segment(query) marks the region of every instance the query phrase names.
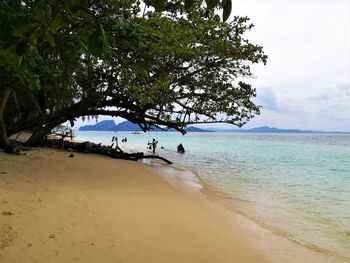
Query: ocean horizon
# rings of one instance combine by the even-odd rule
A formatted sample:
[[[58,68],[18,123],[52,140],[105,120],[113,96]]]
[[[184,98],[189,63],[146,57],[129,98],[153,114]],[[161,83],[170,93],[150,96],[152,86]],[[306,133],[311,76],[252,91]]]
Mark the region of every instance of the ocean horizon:
[[[147,148],[147,144],[153,139],[158,140],[157,154],[170,160],[174,163],[171,167],[180,171],[170,176],[180,176],[185,180],[193,181],[193,175],[203,187],[209,187],[211,192],[216,192],[215,196],[229,208],[242,214],[275,233],[317,251],[345,259],[350,261],[350,134],[314,134],[242,133],[202,132],[188,133],[184,136],[176,132],[156,132],[136,134],[129,132],[110,132],[76,131],[76,140],[86,140],[109,145],[113,136],[119,137],[119,145],[122,149],[132,151],[140,151],[151,154]],[[177,154],[176,147],[181,142],[186,150],[185,154]],[[128,140],[127,144],[120,142],[125,136]]]

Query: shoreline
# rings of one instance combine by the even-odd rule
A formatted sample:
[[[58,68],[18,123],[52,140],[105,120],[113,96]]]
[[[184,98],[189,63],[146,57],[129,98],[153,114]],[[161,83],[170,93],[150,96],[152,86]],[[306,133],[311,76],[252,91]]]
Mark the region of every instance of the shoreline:
[[[174,262],[268,262],[266,251],[260,249],[260,241],[251,241],[249,228],[237,228],[226,215],[226,211],[212,204],[181,194],[166,183],[157,175],[148,171],[143,164],[129,161],[111,159],[106,157],[75,153],[75,158],[69,158],[67,152],[51,149],[35,149],[27,156],[15,156],[0,154],[0,170],[6,173],[1,176],[1,219],[0,260],[6,262]],[[237,218],[236,223],[245,225]],[[260,240],[264,238],[256,236]]]
[[[213,202],[221,205],[233,213],[240,216],[252,222],[264,231],[269,232],[268,235],[274,235],[282,240],[279,242],[290,242],[303,249],[311,250],[313,253],[320,254],[326,261],[331,260],[330,262],[350,262],[350,258],[343,256],[325,248],[316,246],[303,241],[304,240],[299,240],[291,235],[277,228],[275,229],[270,227],[262,221],[258,220],[252,216],[244,212],[244,210],[238,202],[238,201],[244,201],[246,200],[241,200],[237,197],[233,197],[226,193],[222,190],[201,178],[195,171],[187,170],[174,164],[171,168],[159,163],[157,167],[153,167],[153,163],[145,163],[147,168],[155,172],[168,183],[178,190],[190,195],[199,195]],[[195,178],[196,182],[186,176],[190,173]],[[176,176],[176,179],[169,180],[169,176]],[[177,170],[177,174],[182,174],[181,176],[175,175]],[[170,169],[175,171],[168,173]]]
[[[252,221],[260,227],[267,230],[273,234],[283,238],[301,247],[309,249],[326,257],[331,257],[340,262],[350,262],[350,258],[334,250],[329,249],[325,246],[320,246],[315,243],[309,242],[302,236],[293,235],[293,231],[289,231],[287,224],[285,228],[283,228],[269,224],[262,215],[257,216],[253,207],[248,207],[242,206],[242,201],[246,203],[246,200],[240,199],[236,196],[231,195],[218,187],[202,178],[196,171],[183,166],[182,164],[176,162],[170,167],[154,160],[145,160],[144,163],[169,183],[174,186],[179,190],[184,190],[181,188],[185,187],[185,192],[194,193],[198,191],[211,201],[216,202],[233,212],[238,214]],[[137,143],[120,143],[119,146],[124,150],[128,152],[138,152],[140,151],[148,153]],[[125,136],[129,133],[119,133],[119,135]],[[152,167],[155,162],[159,167]],[[168,170],[173,170],[169,175]],[[173,180],[175,176],[177,180]]]
[[[244,216],[231,211],[203,195],[194,195],[176,188],[153,171],[149,171],[144,164],[92,155],[75,153],[75,158],[68,158],[68,152],[46,148],[32,150],[28,156],[13,156],[0,153],[0,171],[6,170],[7,174],[0,175],[1,191],[1,234],[0,259],[5,261],[27,262],[36,260],[54,262],[97,262],[103,260],[108,261],[118,259],[123,262],[298,262],[302,260],[309,262],[335,262],[334,259],[300,246],[275,235]]]
[[[279,228],[274,228],[255,217],[250,214],[244,212],[244,208],[237,202],[247,202],[244,200],[242,200],[237,197],[233,197],[219,189],[209,183],[204,182],[202,193],[211,200],[219,203],[225,207],[229,210],[242,216],[255,223],[255,224],[271,233],[271,235],[275,235],[289,242],[291,242],[298,246],[311,250],[316,253],[319,253],[326,257],[334,258],[334,262],[350,262],[350,258],[341,255],[335,252],[325,248],[306,242],[295,237],[289,233],[284,231]]]
[[[154,160],[144,160],[143,162],[147,168],[151,167],[152,171],[158,174],[170,184],[178,190],[186,190],[185,192],[195,193],[197,191],[204,195],[212,201],[218,203],[231,211],[240,215],[252,221],[261,227],[271,232],[276,235],[305,248],[310,249],[316,253],[320,253],[325,256],[330,256],[336,258],[342,262],[350,262],[350,258],[347,257],[340,253],[338,253],[334,250],[327,249],[326,246],[318,246],[317,243],[308,242],[308,237],[304,235],[292,235],[296,232],[292,229],[288,228],[288,225],[284,224],[284,228],[277,227],[280,225],[272,225],[266,220],[265,215],[269,216],[268,211],[257,216],[255,208],[248,204],[245,204],[246,200],[240,199],[235,195],[226,193],[226,192],[213,184],[213,182],[208,182],[193,170],[187,167],[183,167],[179,162],[170,167]],[[120,142],[119,146],[124,150],[128,152],[137,152],[142,151],[147,153],[139,143],[129,143],[125,144]],[[89,136],[90,139],[86,138],[78,140],[74,139],[74,141],[82,142],[87,140],[90,141],[92,137]],[[101,138],[99,137],[92,140],[97,144]],[[118,134],[119,135],[129,135],[128,133]],[[105,144],[108,145],[108,140],[104,140]]]

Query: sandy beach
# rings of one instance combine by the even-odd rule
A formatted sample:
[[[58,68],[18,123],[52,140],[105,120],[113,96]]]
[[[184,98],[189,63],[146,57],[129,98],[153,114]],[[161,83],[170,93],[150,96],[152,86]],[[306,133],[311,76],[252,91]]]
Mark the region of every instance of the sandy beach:
[[[158,175],[145,167],[142,163],[112,159],[106,157],[74,153],[74,158],[68,158],[70,153],[52,149],[34,149],[27,155],[17,156],[0,153],[0,262],[335,262],[335,259],[301,246],[274,234],[246,218],[229,210],[201,194],[193,194],[174,188]]]

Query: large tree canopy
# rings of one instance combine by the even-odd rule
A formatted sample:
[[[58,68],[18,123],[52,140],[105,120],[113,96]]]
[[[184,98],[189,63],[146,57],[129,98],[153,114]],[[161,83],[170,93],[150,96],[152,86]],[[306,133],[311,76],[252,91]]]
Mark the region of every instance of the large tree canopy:
[[[247,17],[234,17],[231,23],[223,22],[216,13],[215,9],[209,10],[201,3],[194,2],[191,6],[191,12],[186,12],[188,6],[179,1],[168,2],[160,13],[134,0],[117,1],[113,0],[94,1],[89,5],[88,1],[44,1],[5,1],[1,3],[0,21],[5,28],[0,33],[0,73],[3,80],[0,84],[1,99],[4,109],[3,120],[10,134],[23,129],[32,129],[34,133],[28,144],[37,144],[52,128],[65,121],[88,115],[102,115],[119,116],[139,124],[146,131],[151,125],[175,128],[183,132],[186,125],[196,123],[226,122],[241,126],[259,112],[259,108],[251,100],[255,95],[255,90],[243,80],[251,76],[250,67],[251,63],[267,62],[261,46],[254,45],[244,38],[244,33],[252,28]]]

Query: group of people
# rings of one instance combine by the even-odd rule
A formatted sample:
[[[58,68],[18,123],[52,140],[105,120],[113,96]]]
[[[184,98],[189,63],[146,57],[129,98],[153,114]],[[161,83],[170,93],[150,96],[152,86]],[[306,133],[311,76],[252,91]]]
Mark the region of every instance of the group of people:
[[[117,136],[113,136],[111,142],[112,142],[111,146],[112,148],[115,142],[117,147],[118,145],[118,137]],[[124,138],[123,138],[121,142],[127,143],[125,142],[127,142],[127,137],[126,137]]]
[[[115,145],[115,149],[120,149],[118,143],[118,138],[117,136],[113,136],[111,142],[112,142],[110,146],[112,149]],[[122,139],[122,142],[125,143],[127,142],[127,137],[126,137]]]
[[[152,150],[152,153],[155,154],[155,152],[158,142],[156,139],[152,139],[152,141],[150,142],[148,142],[147,147],[149,150]],[[184,147],[181,142],[177,147],[177,152],[180,153],[185,153],[185,151]],[[161,145],[161,149],[164,149],[163,145],[162,147]]]
[[[152,151],[152,152],[154,155],[157,147],[158,142],[157,140],[153,138],[151,142],[148,142],[147,147],[148,149]],[[115,148],[119,148],[118,143],[118,138],[117,136],[113,136],[111,141],[112,143],[110,147],[113,148],[113,147],[115,143]],[[185,150],[182,144],[180,143],[177,147],[177,152],[180,153],[185,153]],[[125,143],[127,142],[127,137],[126,137],[122,139],[122,142]],[[164,149],[163,145],[161,148]]]
[[[152,142],[148,142],[148,149],[153,151],[151,152],[154,154],[155,154],[156,146],[157,148],[158,141],[153,138]]]

